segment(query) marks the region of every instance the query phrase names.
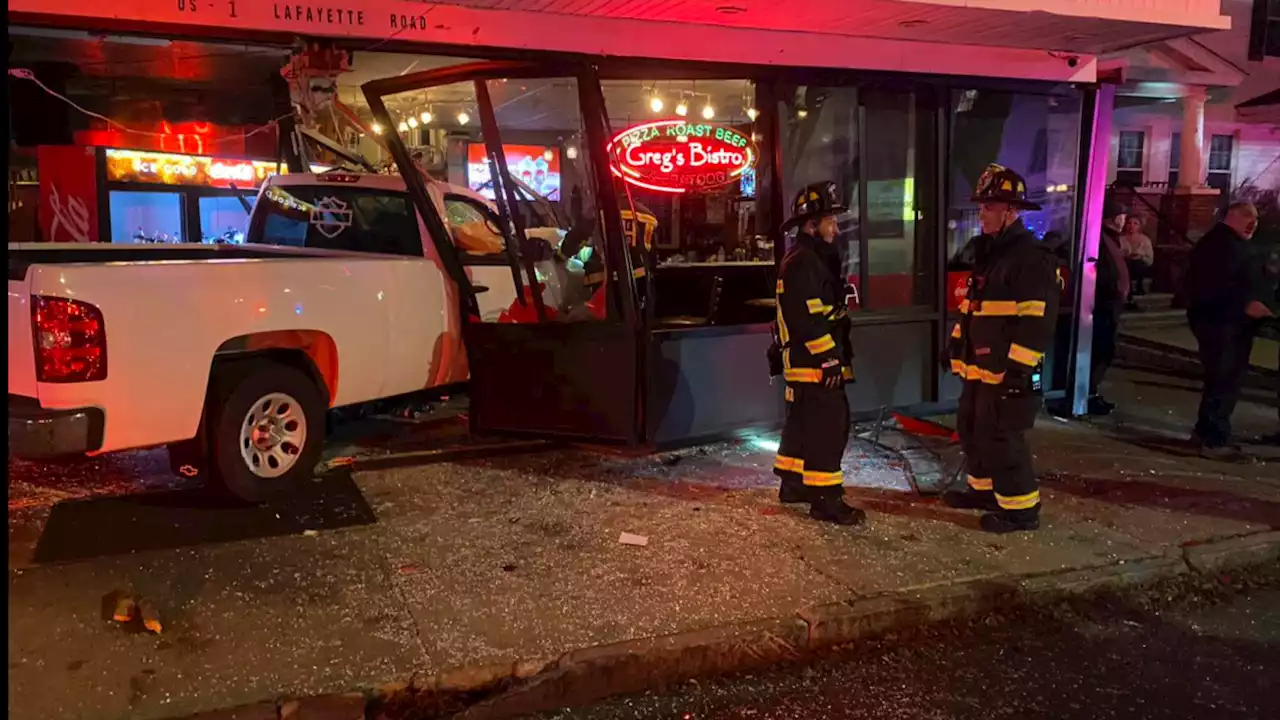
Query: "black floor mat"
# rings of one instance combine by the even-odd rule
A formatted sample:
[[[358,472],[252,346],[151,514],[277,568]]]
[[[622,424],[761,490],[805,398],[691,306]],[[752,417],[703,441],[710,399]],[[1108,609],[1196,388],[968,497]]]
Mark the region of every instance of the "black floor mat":
[[[34,552],[34,563],[47,563],[303,533],[307,530],[326,530],[376,523],[375,514],[347,472],[333,472],[318,482],[304,483],[291,498],[270,504],[251,506],[230,504],[203,487],[123,496],[98,497],[63,501],[53,506]]]

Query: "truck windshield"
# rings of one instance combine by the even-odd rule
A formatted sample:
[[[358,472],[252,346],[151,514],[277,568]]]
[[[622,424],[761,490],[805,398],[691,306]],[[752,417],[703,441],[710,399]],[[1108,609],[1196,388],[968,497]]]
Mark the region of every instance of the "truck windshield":
[[[293,246],[421,257],[423,249],[411,203],[405,193],[375,189],[325,186],[296,185],[292,186],[272,186],[263,192],[253,213],[245,243]]]

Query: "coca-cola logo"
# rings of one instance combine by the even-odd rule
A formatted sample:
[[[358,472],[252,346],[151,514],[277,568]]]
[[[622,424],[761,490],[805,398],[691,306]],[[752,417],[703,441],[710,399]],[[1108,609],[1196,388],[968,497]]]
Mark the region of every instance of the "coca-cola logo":
[[[744,172],[755,165],[757,156],[754,146],[748,136],[729,126],[712,123],[696,123],[683,120],[671,120],[649,123],[629,128],[616,135],[607,146],[611,169],[615,175],[636,186],[664,192],[679,193],[722,186],[739,180]]]

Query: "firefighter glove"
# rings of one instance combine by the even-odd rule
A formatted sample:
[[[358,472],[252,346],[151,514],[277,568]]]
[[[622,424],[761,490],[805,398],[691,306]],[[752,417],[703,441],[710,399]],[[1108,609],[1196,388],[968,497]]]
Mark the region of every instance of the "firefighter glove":
[[[767,358],[769,369],[770,377],[774,377],[784,374],[783,348],[776,342],[769,347],[767,354]]]
[[[838,387],[842,385],[844,381],[841,363],[836,359],[830,359],[823,363],[822,369],[823,377],[822,381],[825,386],[831,388]]]

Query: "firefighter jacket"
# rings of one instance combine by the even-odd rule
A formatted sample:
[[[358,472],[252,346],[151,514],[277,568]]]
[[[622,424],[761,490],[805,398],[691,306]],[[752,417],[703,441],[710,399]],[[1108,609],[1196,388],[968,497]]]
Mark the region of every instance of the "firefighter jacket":
[[[816,248],[820,240],[801,232],[797,234],[795,243],[783,258],[776,286],[777,337],[782,349],[784,379],[789,382],[820,383],[823,379],[823,366],[829,361],[840,362],[845,380],[852,380],[852,369],[846,365],[848,357],[847,314],[841,287]]]
[[[998,237],[982,236],[978,241],[968,292],[959,309],[960,316],[951,332],[948,351],[951,371],[963,379],[994,385],[1011,385],[1024,389],[1035,368],[1039,366],[1053,336],[1060,290],[1056,257],[1036,240],[1019,219]]]

